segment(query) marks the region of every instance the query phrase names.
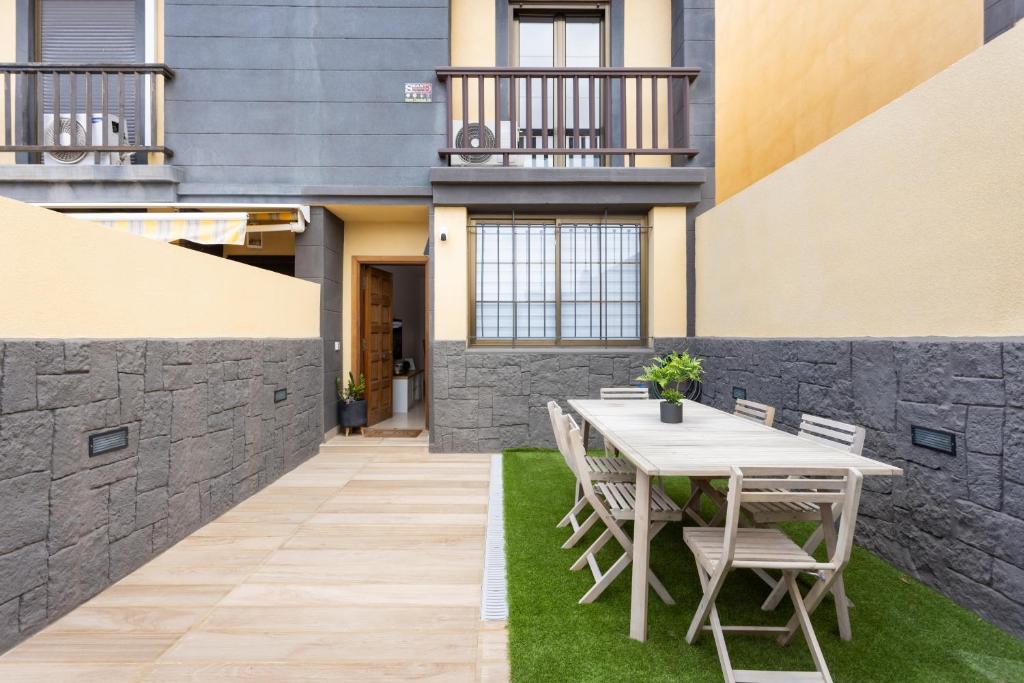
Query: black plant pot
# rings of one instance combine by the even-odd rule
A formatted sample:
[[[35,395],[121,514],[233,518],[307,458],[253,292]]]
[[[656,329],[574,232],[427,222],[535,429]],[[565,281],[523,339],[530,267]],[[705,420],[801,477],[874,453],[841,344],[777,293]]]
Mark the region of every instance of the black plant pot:
[[[663,400],[660,404],[660,418],[663,423],[681,423],[683,420],[683,407],[681,403],[673,404]]]
[[[339,402],[339,424],[341,428],[356,428],[365,426],[367,417],[367,407],[365,399],[364,400],[346,401]]]

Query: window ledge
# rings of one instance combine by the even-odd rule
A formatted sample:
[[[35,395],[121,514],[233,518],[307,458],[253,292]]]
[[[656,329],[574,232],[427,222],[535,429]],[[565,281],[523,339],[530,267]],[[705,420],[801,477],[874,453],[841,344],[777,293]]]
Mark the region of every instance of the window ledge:
[[[508,346],[477,345],[467,344],[466,354],[517,354],[521,353],[530,354],[567,354],[571,355],[586,354],[592,355],[605,354],[630,355],[649,355],[655,352],[653,347],[641,345],[619,346]]]

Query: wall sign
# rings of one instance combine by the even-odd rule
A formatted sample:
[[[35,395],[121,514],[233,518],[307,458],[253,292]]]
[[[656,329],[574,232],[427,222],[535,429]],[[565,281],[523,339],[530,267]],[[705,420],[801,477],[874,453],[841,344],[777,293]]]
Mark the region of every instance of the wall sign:
[[[428,103],[432,102],[432,83],[420,82],[422,83],[405,83],[404,90],[406,103]]]

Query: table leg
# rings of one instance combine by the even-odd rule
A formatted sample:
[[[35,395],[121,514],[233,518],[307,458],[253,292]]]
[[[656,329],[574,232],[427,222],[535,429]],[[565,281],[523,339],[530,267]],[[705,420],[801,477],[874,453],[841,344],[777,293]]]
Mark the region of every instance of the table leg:
[[[589,449],[590,425],[586,420],[581,420],[582,422],[581,432],[583,444],[585,449]]]
[[[650,476],[638,468],[636,474],[635,519],[633,537],[633,553],[631,599],[630,638],[640,641],[645,641],[647,637],[648,576],[649,564],[650,519]]]

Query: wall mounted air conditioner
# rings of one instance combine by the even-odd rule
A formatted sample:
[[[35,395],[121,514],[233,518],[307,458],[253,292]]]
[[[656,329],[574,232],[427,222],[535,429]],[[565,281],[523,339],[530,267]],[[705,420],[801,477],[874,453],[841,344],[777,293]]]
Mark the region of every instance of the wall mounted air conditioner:
[[[103,128],[107,127],[107,145],[127,145],[127,138],[117,116],[93,115],[87,126],[87,116],[84,112],[76,114],[74,122],[69,114],[61,114],[58,120],[52,113],[44,115],[43,145],[98,146],[103,145]],[[126,165],[131,163],[131,153],[105,152],[98,153],[71,149],[44,153],[44,165]]]
[[[453,148],[467,147],[466,152],[451,154],[451,166],[503,166],[503,156],[499,154],[473,154],[472,148],[494,148],[497,144],[494,121],[486,121],[482,128],[478,122],[470,122],[464,125],[462,120],[453,120]],[[513,148],[518,146],[518,140],[514,139],[510,121],[504,120],[500,122],[501,148]],[[509,166],[524,166],[525,155],[509,155]]]

